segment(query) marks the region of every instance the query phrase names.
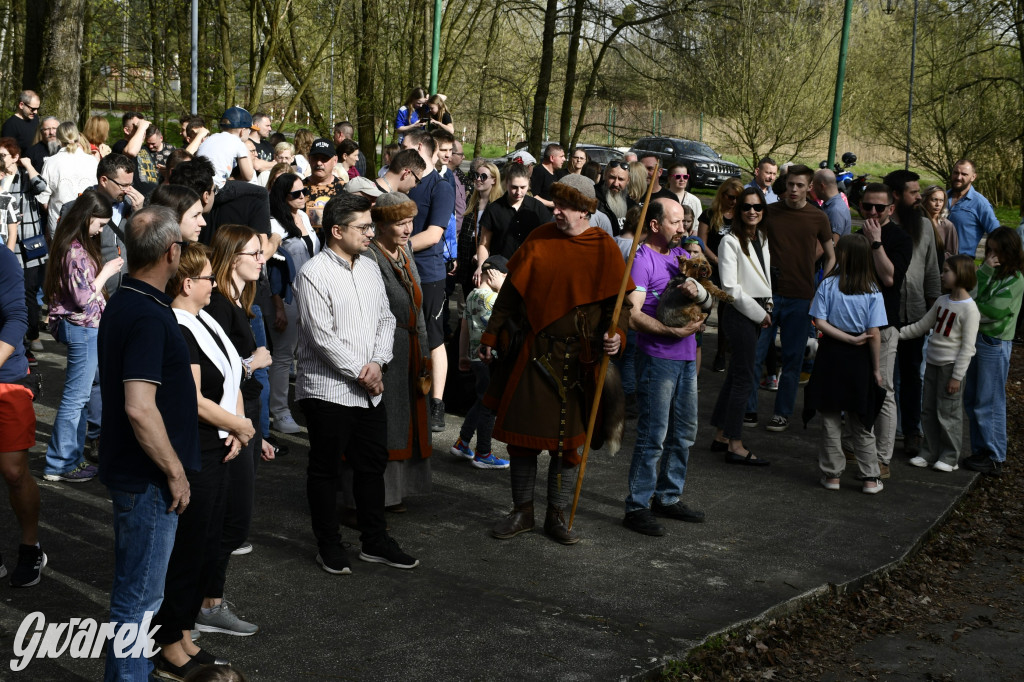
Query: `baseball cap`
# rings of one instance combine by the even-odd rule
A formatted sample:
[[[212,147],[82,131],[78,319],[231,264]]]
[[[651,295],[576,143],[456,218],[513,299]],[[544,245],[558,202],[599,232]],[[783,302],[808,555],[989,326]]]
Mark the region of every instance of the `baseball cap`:
[[[228,129],[251,128],[252,124],[252,116],[243,108],[235,106],[225,111],[220,119],[219,124],[222,129]]]
[[[481,271],[493,269],[505,274],[509,273],[507,268],[508,260],[506,257],[499,255],[494,255],[486,259],[481,267]]]
[[[509,163],[519,163],[526,165],[536,164],[537,162],[534,156],[524,149],[522,150],[518,150],[509,157]]]
[[[332,141],[325,138],[317,138],[312,144],[310,148],[310,156],[319,155],[331,158],[336,157],[336,151],[334,143]]]
[[[358,176],[349,180],[344,186],[344,190],[349,193],[361,193],[374,198],[381,196],[383,192],[373,181],[365,177]]]

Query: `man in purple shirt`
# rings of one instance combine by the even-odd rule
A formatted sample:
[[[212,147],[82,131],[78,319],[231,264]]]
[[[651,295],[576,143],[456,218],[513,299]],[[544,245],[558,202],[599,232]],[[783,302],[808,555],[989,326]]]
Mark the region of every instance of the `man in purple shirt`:
[[[626,498],[624,526],[642,534],[660,536],[666,532],[654,515],[692,522],[704,521],[704,513],[687,507],[679,500],[685,481],[689,449],[696,437],[697,419],[696,348],[695,336],[701,322],[693,322],[683,327],[669,327],[654,318],[659,300],[674,276],[679,276],[679,257],[688,257],[680,242],[685,233],[683,208],[679,203],[670,199],[656,199],[650,203],[647,215],[648,231],[646,242],[637,252],[631,273],[636,289],[628,295],[633,310],[629,326],[637,332],[637,435],[629,476],[629,493]],[[707,311],[713,300],[698,282],[688,278],[682,288]]]

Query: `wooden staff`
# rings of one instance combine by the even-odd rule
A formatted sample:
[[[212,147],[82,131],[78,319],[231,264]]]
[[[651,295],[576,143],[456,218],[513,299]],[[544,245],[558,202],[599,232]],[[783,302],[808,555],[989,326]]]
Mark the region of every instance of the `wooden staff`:
[[[610,356],[603,353],[597,379],[596,390],[590,413],[583,453],[580,463],[568,525],[570,531],[572,528],[580,495],[598,412]],[[625,266],[625,270],[613,310],[608,335],[610,336],[616,333],[619,318],[637,249],[644,229],[646,215],[654,185],[653,180],[648,187],[628,258]],[[660,162],[657,161],[651,178],[657,178],[660,171]]]

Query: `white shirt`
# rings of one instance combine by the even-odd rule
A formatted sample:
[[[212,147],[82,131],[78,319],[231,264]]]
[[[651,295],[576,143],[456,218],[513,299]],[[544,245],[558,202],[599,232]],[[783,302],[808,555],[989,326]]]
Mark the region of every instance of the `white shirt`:
[[[249,153],[245,144],[237,135],[227,132],[222,132],[207,137],[199,147],[197,155],[207,157],[214,166],[215,172],[214,181],[218,189],[222,188],[236,165],[238,158],[247,157]]]
[[[295,279],[294,286],[299,315],[298,327],[296,400],[314,398],[345,406],[366,407],[379,405],[383,394],[371,397],[356,381],[363,367],[371,361],[382,365],[392,360],[396,320],[391,311],[380,270],[374,259],[363,256],[356,257],[352,265],[327,247],[305,264]]]
[[[63,204],[76,199],[81,192],[95,185],[98,160],[90,154],[79,148],[72,154],[63,149],[45,159],[41,175],[47,186],[47,190],[39,194],[37,198],[40,204],[48,204],[48,234],[53,235]]]

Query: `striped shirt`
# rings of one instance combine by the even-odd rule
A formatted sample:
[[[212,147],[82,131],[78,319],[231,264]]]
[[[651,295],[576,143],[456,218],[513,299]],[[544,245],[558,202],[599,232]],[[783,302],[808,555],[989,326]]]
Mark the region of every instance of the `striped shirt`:
[[[307,262],[296,277],[294,284],[299,315],[297,357],[296,399],[313,398],[345,406],[366,407],[379,405],[382,395],[371,397],[356,381],[366,363],[373,362],[383,365],[391,360],[396,321],[391,311],[380,270],[372,258],[356,257],[352,265],[328,247]]]

